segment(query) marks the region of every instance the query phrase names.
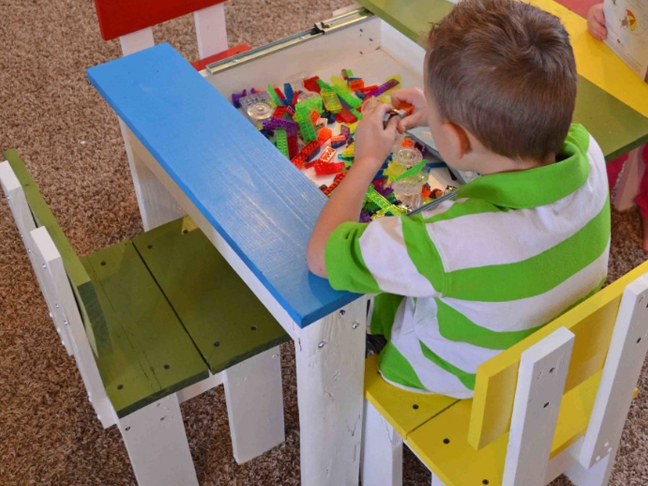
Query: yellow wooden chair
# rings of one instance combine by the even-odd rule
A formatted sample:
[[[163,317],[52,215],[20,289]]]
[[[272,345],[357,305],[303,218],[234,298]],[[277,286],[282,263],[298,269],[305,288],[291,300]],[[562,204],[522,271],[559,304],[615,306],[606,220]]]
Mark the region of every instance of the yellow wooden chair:
[[[607,484],[636,385],[648,347],[648,261],[521,342],[478,367],[474,399],[458,400],[438,395],[425,395],[404,391],[385,382],[378,373],[376,356],[367,359],[365,382],[365,416],[361,473],[363,486],[402,485],[402,447],[404,443],[432,470],[432,486],[543,486],[564,473],[578,486],[601,486]]]

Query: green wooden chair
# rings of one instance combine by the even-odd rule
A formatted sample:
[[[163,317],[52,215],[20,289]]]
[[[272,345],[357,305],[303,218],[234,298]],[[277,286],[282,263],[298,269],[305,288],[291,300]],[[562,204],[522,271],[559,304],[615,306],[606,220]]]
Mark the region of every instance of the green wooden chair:
[[[220,255],[211,243],[188,217],[174,221],[129,240],[79,258],[68,241],[17,153],[13,150],[3,153],[7,161],[0,163],[0,180],[58,333],[68,353],[74,357],[95,412],[105,428],[117,424],[122,435],[139,485],[198,485],[180,410],[180,403],[220,384],[224,384],[234,456],[242,464],[284,441],[283,405],[279,345],[290,338]]]

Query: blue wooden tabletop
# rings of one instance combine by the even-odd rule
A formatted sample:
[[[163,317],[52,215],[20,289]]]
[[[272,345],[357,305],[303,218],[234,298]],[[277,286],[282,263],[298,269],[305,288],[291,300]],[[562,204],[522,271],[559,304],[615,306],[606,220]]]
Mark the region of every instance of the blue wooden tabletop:
[[[88,69],[87,74],[92,84],[183,191],[260,280],[301,328],[356,299],[359,295],[332,290],[327,280],[315,276],[308,271],[306,260],[306,246],[314,224],[327,198],[169,44],[161,44],[149,49]]]

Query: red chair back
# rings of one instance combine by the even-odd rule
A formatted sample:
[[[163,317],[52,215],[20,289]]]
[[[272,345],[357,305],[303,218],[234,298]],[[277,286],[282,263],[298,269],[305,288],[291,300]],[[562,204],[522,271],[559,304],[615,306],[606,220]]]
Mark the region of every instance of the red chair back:
[[[227,0],[95,0],[95,4],[102,36],[104,40],[108,41],[158,24],[226,1]]]

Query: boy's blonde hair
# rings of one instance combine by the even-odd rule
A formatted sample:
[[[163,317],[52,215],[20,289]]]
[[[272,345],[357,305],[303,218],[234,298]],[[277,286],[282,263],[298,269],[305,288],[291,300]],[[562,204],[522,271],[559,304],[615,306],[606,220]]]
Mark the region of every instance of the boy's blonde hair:
[[[577,79],[574,57],[568,34],[558,18],[531,5],[515,0],[462,0],[454,7],[453,11],[430,30],[426,66],[426,86],[443,119],[461,125],[476,137],[491,151],[510,158],[544,161],[559,152],[568,132],[575,106]]]

